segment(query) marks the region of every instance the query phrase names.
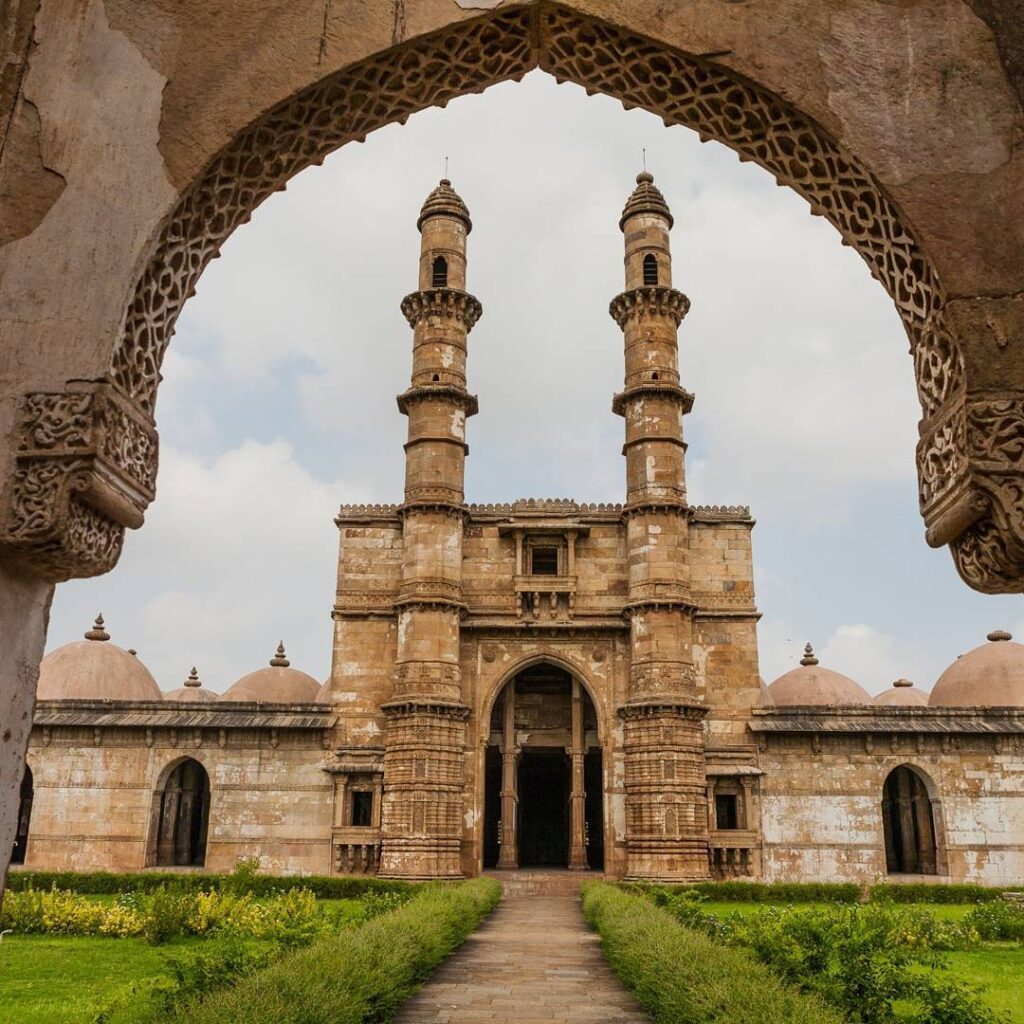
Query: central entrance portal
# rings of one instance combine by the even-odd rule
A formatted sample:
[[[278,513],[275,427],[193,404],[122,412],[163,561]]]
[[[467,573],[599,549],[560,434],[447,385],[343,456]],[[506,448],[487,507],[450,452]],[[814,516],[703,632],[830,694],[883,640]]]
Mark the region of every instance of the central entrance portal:
[[[491,718],[485,765],[485,808],[483,864],[485,868],[543,867],[603,870],[603,786],[601,756],[595,707],[581,684],[562,669],[546,663],[527,668],[507,684],[497,700]]]

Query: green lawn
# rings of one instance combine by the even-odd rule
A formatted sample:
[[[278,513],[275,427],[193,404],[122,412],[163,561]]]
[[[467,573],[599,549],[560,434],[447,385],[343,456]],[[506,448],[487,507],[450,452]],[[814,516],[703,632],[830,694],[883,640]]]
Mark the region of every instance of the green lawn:
[[[87,1024],[131,982],[157,977],[163,972],[163,953],[203,941],[192,939],[156,948],[141,939],[78,937],[18,936],[6,935],[0,945],[0,1024]]]
[[[768,908],[774,904],[751,902],[716,902],[710,901],[697,904],[701,910],[727,918],[732,912],[746,916]],[[913,904],[932,913],[937,919],[957,921],[963,918],[975,905],[971,904]],[[792,906],[803,908],[832,906],[836,904],[800,903]]]

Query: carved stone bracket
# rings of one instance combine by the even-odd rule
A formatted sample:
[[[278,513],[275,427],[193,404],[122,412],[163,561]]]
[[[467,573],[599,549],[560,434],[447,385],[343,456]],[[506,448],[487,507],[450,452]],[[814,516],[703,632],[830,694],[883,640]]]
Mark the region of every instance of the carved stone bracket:
[[[154,496],[158,442],[152,421],[110,383],[81,382],[61,392],[30,393],[22,398],[18,411],[15,466],[3,499],[0,527],[0,549],[37,575],[55,582],[71,578],[94,576],[111,570],[120,555],[125,528],[136,528],[143,523],[143,513]]]
[[[401,310],[412,328],[421,320],[430,316],[440,316],[459,319],[467,332],[471,331],[482,314],[482,305],[477,298],[470,294],[456,289],[442,288],[414,292],[406,296],[401,303]]]
[[[624,328],[629,318],[635,316],[638,320],[650,316],[663,316],[670,317],[677,328],[690,309],[690,301],[685,294],[666,286],[644,286],[621,293],[611,300],[608,311],[620,328]]]

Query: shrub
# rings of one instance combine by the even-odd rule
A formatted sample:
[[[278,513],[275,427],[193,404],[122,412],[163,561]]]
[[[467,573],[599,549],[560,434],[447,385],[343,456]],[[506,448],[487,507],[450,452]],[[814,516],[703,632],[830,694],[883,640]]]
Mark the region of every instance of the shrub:
[[[415,883],[380,879],[370,876],[279,876],[256,874],[244,867],[229,874],[203,873],[141,872],[137,873],[12,871],[7,876],[7,891],[14,892],[49,890],[54,887],[66,891],[90,895],[109,895],[151,892],[161,888],[177,892],[219,891],[223,888],[238,891],[244,877],[245,890],[258,898],[293,889],[307,889],[320,899],[360,898],[370,892],[412,892],[416,887]]]
[[[1024,942],[1024,906],[999,902],[980,905],[974,908],[965,916],[963,924],[975,930],[981,939],[989,941],[1013,941]]]
[[[600,935],[603,951],[616,974],[633,991],[641,1005],[652,1013],[657,1024],[840,1024],[841,1017],[818,998],[789,989],[746,952],[724,946],[697,931],[683,926],[670,913],[637,895],[608,884],[595,882],[584,885],[584,914]]]
[[[876,903],[922,903],[945,904],[980,903],[1000,900],[1002,893],[1011,889],[970,884],[935,883],[937,884],[881,884],[870,887],[868,901]]]
[[[653,893],[661,892],[667,895],[688,893],[717,902],[793,903],[821,902],[826,903],[858,903],[861,897],[861,888],[858,884],[836,883],[767,883],[735,881],[731,882],[714,882],[677,885],[654,886],[643,884],[628,886],[642,892]]]
[[[226,989],[219,989],[207,998],[179,1003],[171,1019],[182,1024],[222,1024],[226,1021],[243,1021],[247,1024],[359,1024],[386,1021],[447,955],[457,948],[500,899],[500,884],[490,879],[477,879],[456,885],[432,884],[420,887],[412,900],[390,913],[378,915],[360,927],[324,937],[304,949],[297,950]]]

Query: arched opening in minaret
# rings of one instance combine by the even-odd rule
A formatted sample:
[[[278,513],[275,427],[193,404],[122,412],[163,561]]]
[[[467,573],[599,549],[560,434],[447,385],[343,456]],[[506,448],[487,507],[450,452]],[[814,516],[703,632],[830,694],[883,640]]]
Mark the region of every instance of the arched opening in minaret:
[[[653,254],[646,254],[643,260],[643,282],[646,287],[659,284],[659,278],[657,260]]]
[[[195,759],[185,758],[172,766],[154,795],[153,823],[147,864],[155,866],[200,867],[205,866],[210,806],[210,780],[206,769]]]
[[[919,773],[909,766],[901,765],[891,772],[884,783],[882,809],[887,874],[937,874],[937,849],[935,824],[932,803],[924,780]]]
[[[604,865],[603,822],[603,771],[596,710],[587,690],[563,668],[542,662],[519,672],[501,691],[492,709],[485,764],[484,868],[567,868],[575,870],[602,870]]]
[[[443,256],[439,256],[434,259],[432,266],[432,288],[443,288],[447,287],[448,279],[448,268],[447,261]]]
[[[18,817],[16,823],[16,835],[11,857],[11,864],[24,864],[26,859],[30,822],[34,791],[34,785],[33,774],[30,767],[26,764],[20,788]]]

